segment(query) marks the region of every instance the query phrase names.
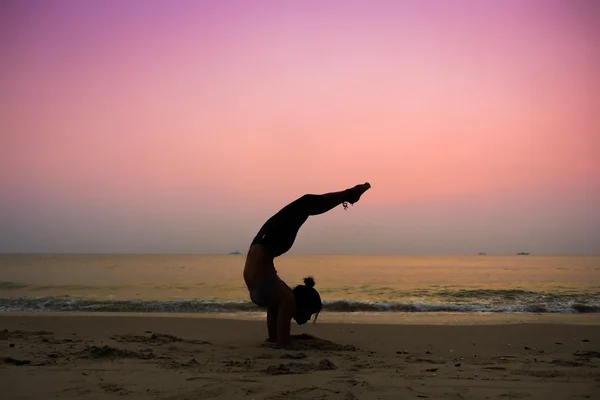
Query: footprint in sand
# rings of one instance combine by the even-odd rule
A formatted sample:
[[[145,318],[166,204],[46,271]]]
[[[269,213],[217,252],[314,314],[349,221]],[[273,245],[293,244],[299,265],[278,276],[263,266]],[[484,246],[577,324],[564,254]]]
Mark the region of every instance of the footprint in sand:
[[[99,359],[106,358],[110,359],[121,358],[151,359],[155,357],[155,355],[151,349],[143,349],[139,351],[135,351],[124,349],[119,349],[105,345],[101,347],[95,346],[88,347],[79,352],[79,358],[86,358]]]
[[[32,362],[31,360],[17,359],[10,357],[6,357],[3,359],[3,363],[12,365],[17,366],[22,366],[26,365],[31,366],[40,366],[45,364],[41,362]]]
[[[284,364],[275,365],[271,365],[264,370],[263,372],[270,375],[278,375],[297,374],[301,374],[315,371],[334,370],[338,368],[328,359],[323,359],[318,363],[306,363],[292,362]]]
[[[32,336],[41,336],[52,335],[54,332],[46,331],[23,331],[19,330],[11,331],[5,329],[2,331],[0,331],[0,340],[6,340],[10,338],[13,339],[26,339]]]
[[[307,351],[311,350],[326,351],[361,351],[357,347],[350,345],[343,345],[309,335],[304,334],[295,337],[291,344],[285,347],[288,350],[298,350]],[[271,343],[262,343],[260,347],[266,347],[277,348],[277,346]]]
[[[106,392],[114,392],[119,394],[120,395],[127,395],[131,393],[122,386],[118,384],[104,383],[103,383],[99,386]]]
[[[210,344],[210,342],[199,340],[193,340],[195,339],[188,340],[177,337],[169,334],[155,333],[147,331],[147,335],[126,334],[124,335],[114,335],[110,338],[118,342],[133,343],[144,343],[156,345],[160,345],[172,343],[177,342],[182,342],[194,344]]]

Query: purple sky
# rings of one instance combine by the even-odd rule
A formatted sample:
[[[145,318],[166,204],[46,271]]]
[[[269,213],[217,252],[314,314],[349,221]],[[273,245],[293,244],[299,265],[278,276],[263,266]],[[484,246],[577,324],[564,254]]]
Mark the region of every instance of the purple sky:
[[[153,252],[220,253],[245,249],[265,219],[301,194],[341,190],[369,180],[374,187],[356,207],[310,219],[300,233],[293,252],[324,253],[518,253],[600,253],[600,83],[600,2],[592,1],[256,1],[21,1],[0,2],[0,91],[0,252]]]

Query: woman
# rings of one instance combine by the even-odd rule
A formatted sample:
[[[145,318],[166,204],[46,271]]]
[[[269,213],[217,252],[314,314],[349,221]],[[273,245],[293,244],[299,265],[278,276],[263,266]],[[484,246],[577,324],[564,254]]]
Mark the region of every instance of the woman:
[[[320,296],[314,288],[315,281],[311,278],[304,278],[305,285],[296,286],[293,290],[279,278],[274,265],[274,259],[288,251],[292,246],[299,230],[309,216],[322,214],[341,204],[347,209],[347,203],[354,204],[371,187],[368,182],[343,191],[321,194],[306,194],[286,206],[268,220],[262,227],[252,242],[246,258],[244,277],[252,302],[267,309],[268,341],[283,345],[290,343],[290,327],[292,318],[300,325],[305,324],[315,313],[315,322],[322,307]]]

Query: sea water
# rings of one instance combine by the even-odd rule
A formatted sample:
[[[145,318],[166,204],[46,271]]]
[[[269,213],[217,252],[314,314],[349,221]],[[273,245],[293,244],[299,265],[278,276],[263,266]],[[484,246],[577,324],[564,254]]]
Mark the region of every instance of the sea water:
[[[276,258],[276,267],[282,279],[292,287],[301,283],[304,276],[313,276],[324,303],[324,310],[334,312],[527,312],[550,313],[600,313],[600,256],[505,256],[483,255],[447,256],[357,255],[286,255]],[[0,311],[69,311],[181,313],[250,313],[261,310],[251,303],[242,277],[245,255],[48,255],[0,255]]]

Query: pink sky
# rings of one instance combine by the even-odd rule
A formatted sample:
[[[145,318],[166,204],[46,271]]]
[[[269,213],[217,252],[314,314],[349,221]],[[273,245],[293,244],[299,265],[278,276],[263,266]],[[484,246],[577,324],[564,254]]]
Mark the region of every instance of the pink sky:
[[[245,248],[265,219],[299,194],[340,190],[368,180],[374,187],[362,201],[344,214],[340,209],[308,221],[298,238],[295,252],[471,253],[478,252],[599,253],[600,234],[600,80],[600,4],[594,1],[297,1],[4,1],[0,7],[1,58],[0,95],[0,252],[225,252]]]

